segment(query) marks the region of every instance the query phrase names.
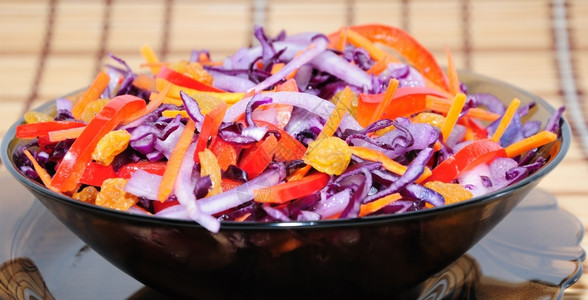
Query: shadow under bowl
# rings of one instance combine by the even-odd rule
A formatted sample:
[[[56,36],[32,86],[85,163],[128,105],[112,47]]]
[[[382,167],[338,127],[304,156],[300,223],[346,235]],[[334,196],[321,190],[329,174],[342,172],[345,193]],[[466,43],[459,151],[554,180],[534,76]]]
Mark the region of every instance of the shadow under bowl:
[[[112,210],[77,201],[49,190],[24,176],[12,163],[13,148],[25,142],[15,139],[15,128],[22,120],[12,126],[3,139],[1,153],[2,160],[12,175],[29,190],[62,222],[93,249],[117,267],[148,286],[167,294],[205,299],[223,299],[228,297],[271,299],[358,297],[378,298],[383,296],[406,297],[418,294],[421,282],[446,268],[465,253],[503,219],[537,184],[542,178],[556,167],[564,157],[571,143],[571,130],[567,121],[562,119],[560,125],[561,135],[557,141],[541,148],[536,154],[550,161],[530,176],[504,189],[460,203],[409,213],[351,219],[301,222],[257,223],[223,222],[219,233],[211,233],[194,222],[139,215]],[[466,85],[470,93],[490,93],[507,102],[516,97],[524,104],[533,101],[537,103],[529,118],[545,122],[556,110],[543,100],[508,84],[473,73],[460,72],[460,78]],[[55,107],[53,102],[40,107],[40,111],[51,111]]]

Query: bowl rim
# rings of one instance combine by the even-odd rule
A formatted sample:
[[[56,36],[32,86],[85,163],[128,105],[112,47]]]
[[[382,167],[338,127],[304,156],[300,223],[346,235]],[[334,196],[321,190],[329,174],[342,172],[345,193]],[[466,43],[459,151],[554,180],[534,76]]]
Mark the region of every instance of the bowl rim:
[[[460,202],[427,209],[396,214],[391,214],[330,220],[306,221],[254,222],[221,221],[220,231],[227,230],[260,229],[266,230],[273,229],[311,229],[352,226],[371,225],[382,223],[419,218],[436,214],[449,210],[455,210],[491,200],[538,181],[553,170],[564,158],[570,148],[572,136],[571,126],[563,114],[560,123],[560,145],[557,154],[550,158],[549,162],[532,174],[517,182],[504,188]],[[15,135],[17,126],[24,122],[24,117],[20,117],[7,131],[2,139],[0,156],[3,164],[10,174],[29,189],[44,194],[53,199],[70,206],[74,206],[78,209],[90,210],[115,217],[120,217],[132,220],[170,226],[197,227],[206,229],[193,220],[175,219],[151,215],[147,215],[111,209],[79,201],[48,189],[39,183],[31,180],[22,174],[14,165],[11,156],[13,144],[16,140]],[[534,101],[553,115],[556,109],[542,98],[504,81],[470,71],[459,70],[459,73],[480,81],[503,86],[508,89],[525,96]],[[33,110],[46,111],[54,105],[55,100],[50,100]],[[77,92],[72,92],[61,97],[67,97]]]

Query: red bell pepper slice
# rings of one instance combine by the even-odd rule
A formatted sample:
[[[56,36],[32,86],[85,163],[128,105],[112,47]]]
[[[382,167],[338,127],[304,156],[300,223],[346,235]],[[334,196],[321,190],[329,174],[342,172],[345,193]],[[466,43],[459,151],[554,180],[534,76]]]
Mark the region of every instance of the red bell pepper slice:
[[[222,90],[206,84],[196,80],[192,78],[182,74],[166,66],[162,65],[159,71],[156,76],[157,77],[164,79],[176,85],[200,91],[217,92],[226,92]]]
[[[130,95],[122,95],[114,98],[107,103],[104,107],[86,126],[84,130],[81,134],[74,142],[62,160],[51,182],[52,186],[63,192],[71,192],[75,190],[79,183],[80,179],[83,175],[88,163],[92,160],[91,155],[98,142],[102,137],[115,128],[126,118],[133,113],[146,107],[146,105],[143,99]]]
[[[196,145],[196,149],[194,155],[194,161],[197,162],[199,161],[198,153],[204,150],[208,145],[209,138],[215,139],[218,133],[219,128],[222,123],[225,114],[227,109],[226,103],[220,102],[215,108],[205,115],[202,124],[201,130],[198,137]]]
[[[481,164],[490,162],[498,157],[506,157],[505,149],[495,142],[488,139],[474,141],[467,145],[451,156],[446,159],[433,169],[431,176],[426,179],[427,182],[432,181],[440,181],[448,183],[456,179],[462,172],[467,171]]]
[[[393,119],[402,116],[407,117],[413,114],[427,110],[427,95],[445,98],[445,94],[435,89],[424,87],[400,87],[402,88],[397,88],[390,104],[384,111],[382,118],[386,118]],[[357,121],[364,127],[368,125],[373,113],[384,97],[384,93],[376,94],[366,94],[360,93],[358,96],[358,108]]]
[[[223,192],[226,191],[230,190],[239,186],[243,184],[243,182],[237,180],[225,178],[222,178],[221,181],[221,185]]]
[[[262,173],[265,169],[272,161],[276,150],[277,150],[278,142],[274,135],[270,135],[264,139],[259,141],[255,145],[248,149],[246,151],[243,156],[239,162],[238,167],[246,172],[250,180],[256,177]]]
[[[216,157],[219,165],[222,170],[226,170],[230,165],[237,165],[238,153],[234,146],[220,138],[215,138],[210,147],[210,149]]]
[[[123,166],[117,171],[117,177],[126,179],[130,179],[134,172],[138,170],[142,170],[152,174],[163,176],[166,167],[166,163],[164,162],[139,161],[139,162],[130,163]]]
[[[17,126],[16,131],[16,138],[33,138],[43,136],[47,136],[50,132],[60,130],[82,127],[86,126],[86,124],[82,122],[72,121],[51,121],[47,122],[41,122],[26,124],[22,124]]]
[[[178,200],[168,200],[164,202],[156,201],[150,201],[153,205],[154,214],[164,209],[180,204]]]
[[[449,83],[444,71],[439,65],[432,53],[421,44],[412,36],[400,28],[377,24],[366,24],[362,25],[350,26],[349,28],[367,38],[373,42],[378,42],[390,47],[401,55],[426,78],[430,80],[432,83],[448,92],[449,90]]]
[[[277,126],[271,123],[265,121],[259,120],[254,120],[254,123],[258,126],[267,126],[270,131],[277,131],[280,135],[276,149],[275,154],[275,161],[289,161],[301,159],[306,151],[306,147],[295,138],[285,131]]]
[[[112,165],[104,165],[94,162],[90,162],[86,167],[83,175],[80,180],[80,183],[88,185],[97,186],[101,186],[104,180],[118,177],[117,173],[113,169]]]
[[[298,180],[285,182],[266,188],[254,191],[254,200],[258,202],[267,203],[278,203],[280,204],[312,194],[326,186],[330,178],[328,174],[319,172],[305,176]]]

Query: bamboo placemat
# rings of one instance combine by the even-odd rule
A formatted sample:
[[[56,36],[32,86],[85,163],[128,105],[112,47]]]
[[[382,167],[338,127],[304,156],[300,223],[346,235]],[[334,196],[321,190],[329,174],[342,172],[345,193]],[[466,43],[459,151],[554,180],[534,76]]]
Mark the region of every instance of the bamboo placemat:
[[[0,137],[4,134],[9,126],[27,110],[51,99],[87,85],[105,61],[105,54],[109,52],[124,58],[137,71],[142,60],[137,49],[145,43],[150,44],[162,59],[188,58],[191,50],[205,48],[211,51],[213,58],[221,58],[251,42],[253,24],[262,24],[270,35],[284,29],[290,33],[309,31],[331,32],[344,25],[377,22],[401,27],[410,32],[444,62],[445,47],[450,47],[459,67],[504,80],[542,97],[555,106],[566,105],[568,109],[565,114],[573,125],[574,140],[571,150],[562,164],[540,184],[541,188],[557,196],[560,206],[572,212],[588,225],[588,186],[584,183],[588,174],[588,149],[586,89],[588,85],[588,17],[588,1],[578,0],[394,0],[296,0],[228,0],[206,1],[171,0],[2,0],[0,4],[0,110],[3,115],[0,119]],[[581,280],[566,291],[565,299],[588,299],[588,279],[583,276]]]

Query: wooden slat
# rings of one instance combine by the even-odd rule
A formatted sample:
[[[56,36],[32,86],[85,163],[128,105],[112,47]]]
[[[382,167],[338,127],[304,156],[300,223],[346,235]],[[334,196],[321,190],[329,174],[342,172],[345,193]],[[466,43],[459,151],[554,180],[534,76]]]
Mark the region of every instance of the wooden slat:
[[[445,46],[451,49],[459,68],[465,68],[506,81],[536,94],[555,106],[566,105],[559,73],[552,19],[552,0],[396,0],[392,1],[378,0],[228,0],[206,1],[176,0],[86,0],[82,2],[73,0],[2,0],[0,4],[0,64],[3,68],[0,74],[0,108],[4,116],[0,121],[0,137],[20,115],[27,100],[34,106],[87,85],[95,75],[99,63],[115,63],[107,58],[98,57],[101,51],[110,52],[123,58],[136,71],[143,61],[138,48],[147,43],[169,60],[187,59],[192,49],[209,49],[214,59],[221,59],[251,42],[255,3],[264,4],[265,28],[268,35],[274,35],[284,28],[289,33],[312,31],[328,33],[350,23],[383,23],[405,28],[411,33],[437,57],[441,65],[446,65]],[[588,174],[588,159],[581,148],[578,133],[574,132],[575,136],[570,151],[562,163],[540,183],[539,187],[556,196],[561,208],[571,212],[588,226],[588,186],[583,183]],[[567,0],[566,4],[569,39],[573,73],[582,115],[588,117],[587,91],[588,87],[588,0]],[[565,299],[588,299],[588,278],[584,275],[566,294]],[[56,3],[49,44],[44,44],[51,3]],[[36,77],[40,80],[38,88],[33,85]],[[588,241],[584,240],[581,245],[588,249]],[[44,45],[48,51],[43,57]]]
[[[519,0],[515,1],[502,0],[498,1],[488,0],[478,0],[476,1],[471,1],[471,30],[474,49],[483,49],[487,48],[494,49],[547,49],[551,48],[552,39],[550,34],[551,28],[549,8],[548,1]]]

